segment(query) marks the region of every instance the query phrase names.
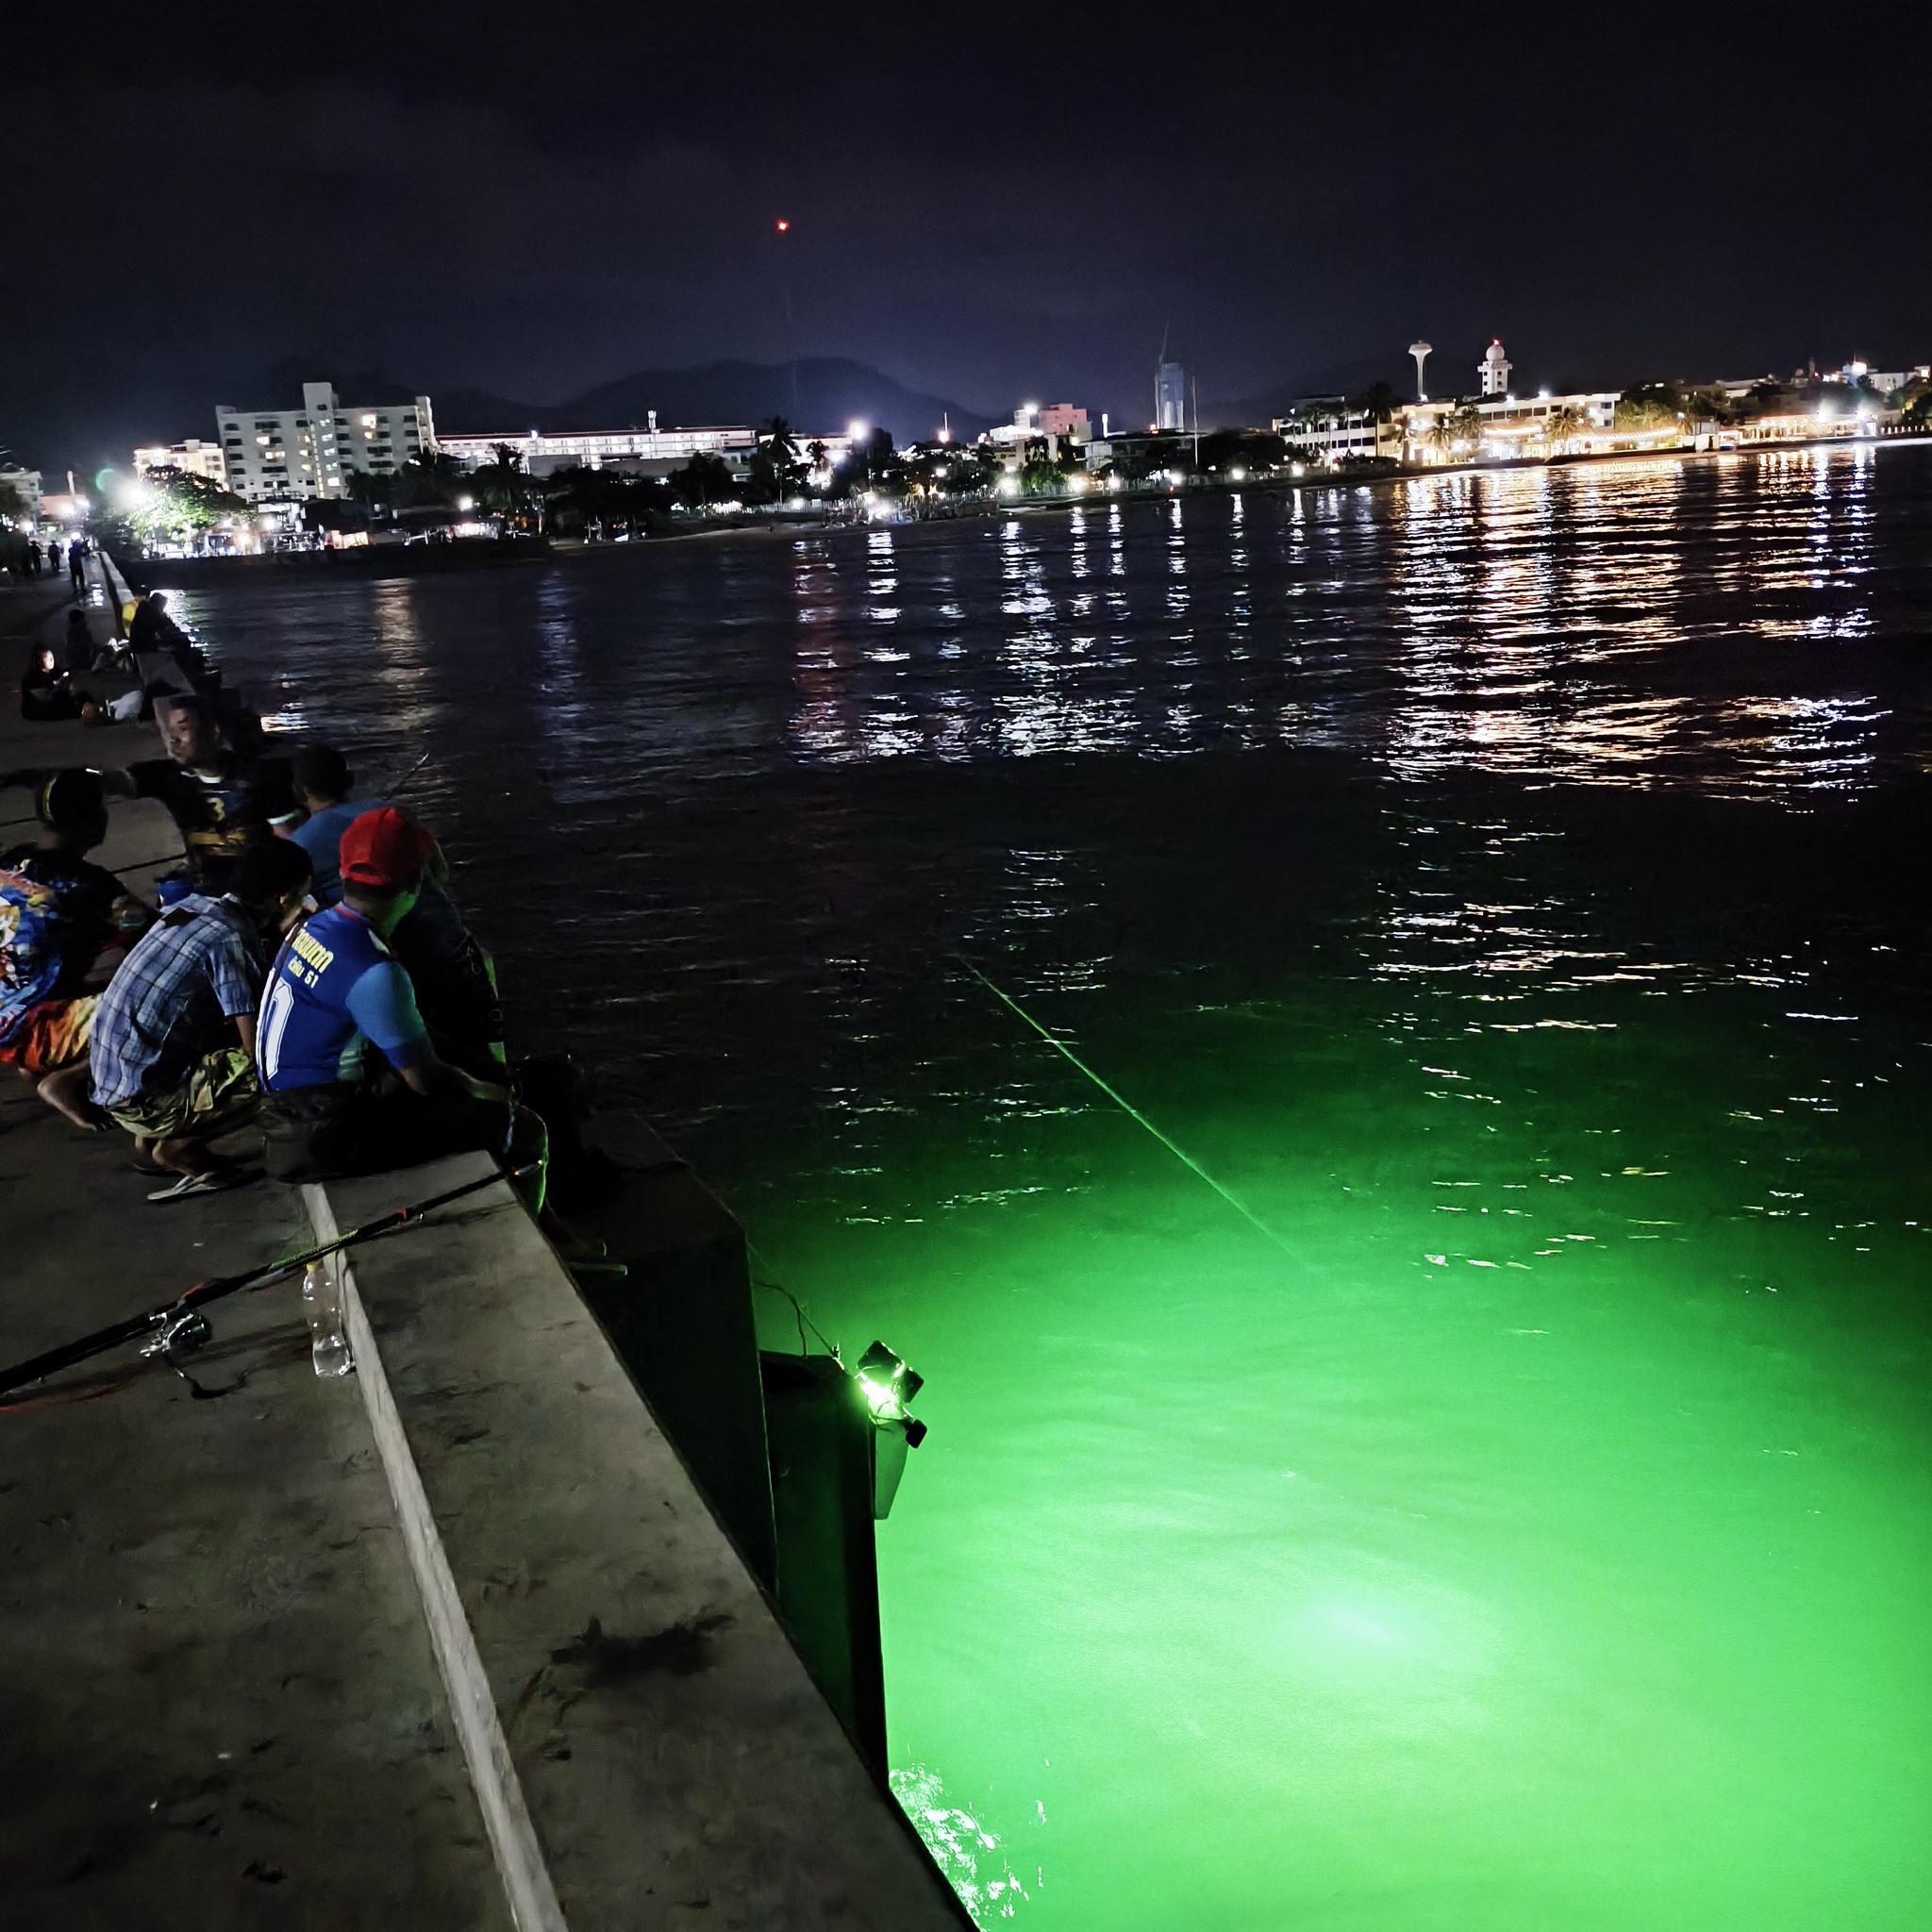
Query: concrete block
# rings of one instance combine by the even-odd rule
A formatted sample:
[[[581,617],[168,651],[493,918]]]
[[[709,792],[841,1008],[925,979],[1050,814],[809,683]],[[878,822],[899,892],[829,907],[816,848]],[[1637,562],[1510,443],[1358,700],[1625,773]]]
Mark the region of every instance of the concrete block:
[[[472,1760],[473,1777],[511,1776],[557,1902],[575,1932],[640,1932],[694,1923],[776,1932],[915,1932],[971,1924],[930,1858],[816,1688],[740,1552],[719,1525],[555,1255],[504,1189],[483,1191],[405,1236],[356,1251],[351,1283],[474,1649],[504,1745],[500,1764]],[[476,1156],[328,1188],[332,1217],[345,1228],[472,1177],[485,1158]]]

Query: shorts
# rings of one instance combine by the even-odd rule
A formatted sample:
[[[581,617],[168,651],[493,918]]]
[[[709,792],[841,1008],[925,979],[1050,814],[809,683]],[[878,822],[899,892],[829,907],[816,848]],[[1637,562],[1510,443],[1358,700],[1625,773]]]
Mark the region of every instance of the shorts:
[[[69,999],[44,1000],[29,1008],[21,1024],[0,1047],[0,1063],[12,1065],[30,1074],[48,1074],[87,1057],[93,1016],[99,996],[86,995]]]
[[[108,1111],[116,1123],[133,1134],[154,1139],[212,1134],[240,1124],[253,1114],[260,1096],[251,1058],[238,1048],[222,1048],[200,1058],[178,1086],[158,1093],[142,1093]]]
[[[401,1085],[374,1089],[344,1084],[339,1087],[287,1090],[266,1094],[262,1113],[265,1164],[270,1176],[292,1183],[398,1170],[459,1153],[477,1151],[506,1155],[515,1111],[508,1092],[500,1102],[468,1097],[419,1096]]]

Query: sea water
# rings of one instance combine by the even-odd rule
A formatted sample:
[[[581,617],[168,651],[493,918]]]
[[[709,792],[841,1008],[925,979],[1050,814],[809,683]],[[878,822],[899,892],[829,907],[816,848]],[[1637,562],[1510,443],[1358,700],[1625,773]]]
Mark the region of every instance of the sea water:
[[[648,1108],[745,1222],[759,1270],[848,1356],[883,1338],[928,1378],[914,1408],[931,1424],[879,1537],[893,1783],[982,1923],[1051,1928],[1307,1927],[1331,1932],[1633,1932],[1904,1927],[1932,1916],[1932,1439],[1925,852],[1932,457],[1870,446],[1074,507],[1005,518],[621,547],[539,566],[343,587],[244,580],[187,599],[223,668],[285,726],[345,745],[370,791],[393,786],[445,836],[475,925],[496,954],[519,1048],[573,1048],[607,1101]],[[766,1345],[798,1345],[791,1302],[758,1291]]]

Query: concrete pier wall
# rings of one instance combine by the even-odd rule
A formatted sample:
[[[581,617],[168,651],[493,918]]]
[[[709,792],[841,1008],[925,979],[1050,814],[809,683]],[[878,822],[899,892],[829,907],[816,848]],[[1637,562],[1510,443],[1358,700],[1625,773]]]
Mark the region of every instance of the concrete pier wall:
[[[554,1254],[503,1187],[445,1209],[420,1230],[356,1251],[348,1277],[363,1392],[403,1519],[422,1517],[411,1553],[520,1925],[596,1931],[688,1924],[696,1910],[732,1926],[911,1932],[969,1923],[887,1791],[863,1765],[740,1553],[721,1528]],[[400,1174],[308,1191],[319,1233],[363,1222],[490,1171],[486,1156],[472,1156]]]

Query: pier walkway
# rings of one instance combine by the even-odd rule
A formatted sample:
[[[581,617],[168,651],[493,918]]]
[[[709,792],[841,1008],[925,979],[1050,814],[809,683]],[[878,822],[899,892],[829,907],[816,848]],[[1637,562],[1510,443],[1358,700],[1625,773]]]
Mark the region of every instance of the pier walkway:
[[[208,1397],[128,1348],[59,1376],[0,1408],[0,1919],[42,1932],[406,1925],[413,1932],[633,1932],[689,1924],[908,1932],[969,1923],[879,1780],[864,1764],[553,1253],[500,1186],[401,1236],[358,1251],[346,1275],[359,1374],[319,1381],[292,1282],[212,1308],[215,1341],[189,1364]],[[204,1275],[237,1272],[467,1176],[481,1157],[324,1190],[257,1187],[154,1207],[125,1136],[72,1127],[8,1074],[0,1099],[0,1359],[15,1360],[167,1299]],[[12,683],[28,637],[58,638],[70,601],[51,584],[0,591],[0,651],[15,654],[0,694],[0,767],[120,762],[155,754],[150,725],[24,724]],[[103,862],[142,887],[179,849],[158,808],[117,802]],[[31,814],[26,792],[0,791],[0,819]]]

